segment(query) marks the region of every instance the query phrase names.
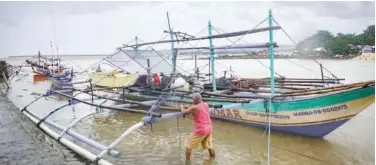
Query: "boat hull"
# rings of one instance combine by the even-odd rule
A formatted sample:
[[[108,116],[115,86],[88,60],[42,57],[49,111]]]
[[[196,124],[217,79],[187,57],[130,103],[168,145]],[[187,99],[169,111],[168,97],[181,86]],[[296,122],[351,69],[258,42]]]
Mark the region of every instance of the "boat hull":
[[[271,126],[271,130],[304,136],[316,137],[321,138],[328,134],[352,118],[372,104],[374,103],[375,96],[374,98],[375,89],[373,86],[359,88],[333,93],[296,100],[283,101],[273,102],[273,110],[270,117]],[[212,118],[229,122],[241,124],[264,129],[267,125],[267,110],[270,104],[267,100],[259,100],[234,109],[223,109],[212,111],[210,114]],[[187,98],[179,100],[165,103],[166,106],[177,107],[177,102],[192,102],[192,100]],[[207,103],[225,105],[234,103],[226,102],[216,102],[208,101]]]
[[[271,131],[285,132],[286,133],[297,135],[306,136],[310,137],[321,138],[328,134],[345,123],[352,118],[348,118],[348,119],[337,120],[325,123],[320,123],[308,125],[293,125],[283,126],[271,125],[270,127]],[[212,115],[212,118],[215,119],[223,121],[228,122],[244,125],[262,129],[266,129],[267,125],[264,123],[260,123],[246,122],[224,117],[220,117],[216,115]]]

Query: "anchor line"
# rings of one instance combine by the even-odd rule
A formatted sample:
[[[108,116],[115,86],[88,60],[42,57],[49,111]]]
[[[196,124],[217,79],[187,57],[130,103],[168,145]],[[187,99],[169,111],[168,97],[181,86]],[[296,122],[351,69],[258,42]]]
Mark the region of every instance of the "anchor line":
[[[267,131],[271,132],[270,127],[270,117],[272,106],[274,96],[269,99],[264,99],[264,101],[265,113],[269,115],[266,115],[267,119],[267,123],[264,130],[263,135],[264,137],[266,132]],[[326,162],[325,161],[318,159],[314,157],[310,156],[300,153],[289,150],[285,148],[280,147],[272,144],[268,143],[268,147],[272,146],[273,147],[284,150],[288,152],[303,156],[317,161],[324,162]],[[270,139],[270,132],[268,135]],[[268,156],[270,156],[269,154]]]

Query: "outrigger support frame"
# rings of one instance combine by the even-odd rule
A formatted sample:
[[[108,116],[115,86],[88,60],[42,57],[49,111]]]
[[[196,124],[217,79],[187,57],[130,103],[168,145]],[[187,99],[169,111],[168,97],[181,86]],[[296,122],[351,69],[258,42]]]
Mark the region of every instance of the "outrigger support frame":
[[[282,28],[279,26],[272,26],[270,29],[270,27],[254,29],[252,30],[246,30],[235,32],[220,34],[209,36],[207,36],[195,38],[182,39],[178,41],[182,42],[199,40],[206,40],[210,38],[214,39],[219,38],[217,39],[222,38],[233,37],[240,36],[248,34],[263,32],[265,32],[271,30],[278,30]],[[147,45],[159,44],[164,43],[168,43],[173,42],[170,40],[160,40],[162,41],[158,41],[142,43],[137,44],[137,48],[138,47],[139,47]],[[136,45],[127,45],[123,44],[123,46],[119,48],[119,49],[131,47],[135,47]]]
[[[69,131],[71,127],[72,127],[77,123],[83,119],[90,116],[99,113],[97,112],[92,112],[87,114],[83,116],[82,116],[69,124],[63,131],[59,134],[58,139],[61,139],[67,132],[68,131]]]
[[[59,125],[54,122],[47,120],[48,114],[47,116],[43,118],[38,116],[32,112],[31,112],[26,108],[29,106],[33,103],[34,103],[38,100],[43,97],[45,97],[43,94],[42,96],[37,98],[28,104],[22,109],[21,108],[21,113],[23,113],[31,119],[39,128],[44,130],[47,129],[49,130],[50,129],[44,125],[46,124],[58,130],[63,131],[65,130],[63,127]],[[65,133],[78,140],[94,148],[100,150],[102,150],[106,147],[101,144],[75,132],[70,130],[66,130],[65,132]],[[120,153],[119,152],[115,150],[110,150],[112,151],[108,152],[111,156],[116,156]],[[56,134],[56,138],[59,142],[63,143],[62,140],[63,140],[62,137],[58,138],[59,136],[54,132]]]

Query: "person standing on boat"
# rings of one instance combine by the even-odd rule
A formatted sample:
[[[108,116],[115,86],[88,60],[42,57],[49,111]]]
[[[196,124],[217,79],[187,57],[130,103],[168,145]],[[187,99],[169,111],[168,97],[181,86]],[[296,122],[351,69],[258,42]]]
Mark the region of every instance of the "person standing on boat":
[[[189,107],[181,105],[180,106],[181,111],[184,115],[193,113],[194,123],[194,130],[190,137],[187,139],[186,146],[186,160],[190,160],[192,149],[194,149],[200,144],[202,145],[203,149],[208,149],[210,157],[215,157],[215,153],[212,142],[212,134],[213,130],[209,112],[209,108],[208,104],[204,103],[200,94],[200,93],[195,92],[192,97],[194,105],[193,105]]]

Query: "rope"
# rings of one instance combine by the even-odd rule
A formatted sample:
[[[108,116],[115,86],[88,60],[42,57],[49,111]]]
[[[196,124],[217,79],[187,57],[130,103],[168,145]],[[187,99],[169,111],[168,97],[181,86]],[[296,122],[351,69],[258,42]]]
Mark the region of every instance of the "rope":
[[[254,59],[263,66],[270,70],[271,70],[271,68],[267,66],[263,63],[257,59]],[[216,32],[221,33],[218,31],[222,31],[224,34],[224,31],[217,28],[214,28],[213,26],[213,28]],[[281,75],[276,72],[273,72],[280,77],[285,77]],[[244,53],[248,54],[248,52],[246,52],[242,47],[241,49],[243,52]],[[232,42],[234,41],[232,41],[228,38],[226,38],[228,41]],[[257,25],[257,26],[252,29],[252,30],[256,28],[258,28],[256,27],[260,25]],[[249,42],[243,41],[247,43]],[[227,47],[226,50],[228,49]]]
[[[135,62],[140,66],[146,70],[149,68],[147,68],[143,65],[141,64],[136,60],[135,61],[136,57],[137,57],[141,55],[149,49],[151,48],[151,50],[157,53],[153,48],[152,46],[156,44],[157,43],[153,44],[152,44],[147,47],[149,48],[144,49],[144,50],[137,54],[138,55],[133,57],[131,56],[122,49],[121,50],[122,52],[130,58],[131,58],[128,62],[127,60],[127,64],[129,61],[133,61]],[[159,42],[160,41],[166,38],[168,35],[163,36],[165,37],[160,38]],[[164,34],[163,32],[162,37]]]
[[[334,78],[338,79],[337,76],[336,77],[333,73],[323,66],[322,65],[322,64],[317,61],[317,60],[310,56],[307,56],[310,58],[318,64],[322,66],[322,68],[332,75]],[[290,37],[290,36],[282,27],[283,26],[280,26],[280,25],[273,17],[273,21],[280,27],[282,28],[281,29],[290,40],[296,45],[298,44]],[[325,77],[329,79],[333,79],[332,80],[334,79],[324,76]],[[287,60],[291,62],[291,61],[287,59]]]
[[[105,60],[106,58],[111,57],[118,53],[119,52],[121,51],[119,50],[116,51],[116,52],[108,56],[103,58],[97,62],[91,65],[83,71],[79,73],[83,73],[87,71],[89,70],[87,69],[89,69],[101,62]],[[136,39],[133,39],[131,40],[126,44],[128,44],[134,41]]]
[[[203,32],[206,28],[206,27],[204,28],[194,35],[194,37],[193,37],[188,40],[183,42],[183,44],[178,48],[182,48],[184,46],[189,43],[190,44],[192,43],[188,42],[195,37]],[[152,47],[152,49],[156,54],[162,58],[163,59],[156,64],[151,67],[152,68],[153,68],[164,60],[167,61],[170,66],[172,66],[169,62],[154,49]],[[189,74],[189,72],[181,67],[178,63],[176,63],[176,67],[177,67],[185,72]],[[174,55],[170,53],[170,52],[166,54],[168,55],[168,58],[170,58]],[[144,41],[140,39],[140,41],[144,42]],[[160,40],[158,41],[160,41],[164,39],[164,38]],[[151,44],[154,45],[156,44]],[[179,71],[178,73],[180,73]]]
[[[253,28],[246,33],[247,34],[242,35],[239,39],[232,43],[232,45],[241,40],[242,40],[243,37],[248,34],[255,29],[260,25],[266,21],[267,19],[268,21],[268,17],[266,18],[258,24]],[[228,39],[227,36],[226,38]],[[272,44],[271,42],[270,44]]]

